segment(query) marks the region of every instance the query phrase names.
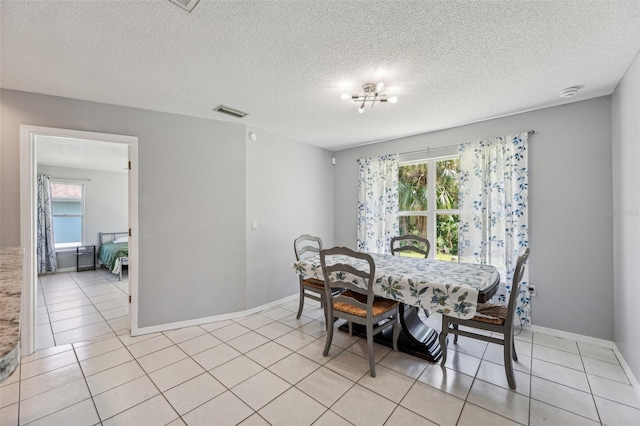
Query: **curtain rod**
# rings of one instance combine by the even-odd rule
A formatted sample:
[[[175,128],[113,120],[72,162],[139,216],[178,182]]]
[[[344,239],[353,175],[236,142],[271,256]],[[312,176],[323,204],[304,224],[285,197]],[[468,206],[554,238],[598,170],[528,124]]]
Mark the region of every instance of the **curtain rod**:
[[[91,182],[91,179],[89,178],[75,178],[59,177],[49,176],[50,179],[57,180],[73,181],[80,182]]]
[[[461,144],[455,144],[457,145],[452,145],[440,147],[432,148],[427,147],[426,149],[416,150],[415,151],[403,152],[399,153],[399,155],[405,155],[424,152],[431,152],[436,151],[453,148],[453,147],[457,147]],[[535,130],[530,130],[526,132],[530,135],[535,133]]]

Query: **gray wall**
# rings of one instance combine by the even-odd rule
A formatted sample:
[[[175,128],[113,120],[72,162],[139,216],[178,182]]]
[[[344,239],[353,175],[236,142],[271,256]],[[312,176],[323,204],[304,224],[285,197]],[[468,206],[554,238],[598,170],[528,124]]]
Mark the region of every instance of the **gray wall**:
[[[1,205],[0,246],[20,245],[19,172],[20,158],[19,149],[20,141],[19,126],[23,124],[138,136],[139,143],[139,326],[143,327],[245,310],[245,126],[236,124],[8,90],[1,90],[0,193]]]
[[[637,306],[640,299],[639,268],[640,250],[640,87],[640,56],[637,56],[613,95],[612,108],[613,150],[613,202],[614,244],[613,248],[614,258],[614,341],[627,362],[636,378],[640,377],[640,334],[637,327],[640,322],[640,311]]]
[[[247,306],[257,306],[298,292],[298,277],[289,266],[294,262],[293,240],[304,232],[320,236],[327,247],[333,246],[333,169],[330,152],[325,150],[281,137],[259,129],[248,129],[257,135],[258,139],[254,142],[247,138],[247,190],[246,194],[247,272]],[[258,226],[256,230],[251,230],[250,223],[256,219]]]
[[[126,231],[128,227],[128,174],[96,170],[38,165],[38,173],[40,173],[59,178],[67,178],[90,179],[82,182],[85,188],[84,213],[84,245],[99,245],[99,232],[113,232]],[[57,252],[58,269],[76,267],[76,258],[75,249]],[[84,258],[82,262],[88,262]]]
[[[530,137],[529,162],[530,172],[529,211],[531,256],[529,261],[530,283],[537,286],[538,296],[532,299],[532,324],[609,340],[613,339],[613,255],[612,219],[603,213],[612,207],[611,101],[609,96],[497,119],[432,133],[385,142],[337,152],[334,178],[335,188],[334,238],[336,244],[354,247],[356,242],[357,159],[376,155],[453,145],[533,129],[536,133]]]

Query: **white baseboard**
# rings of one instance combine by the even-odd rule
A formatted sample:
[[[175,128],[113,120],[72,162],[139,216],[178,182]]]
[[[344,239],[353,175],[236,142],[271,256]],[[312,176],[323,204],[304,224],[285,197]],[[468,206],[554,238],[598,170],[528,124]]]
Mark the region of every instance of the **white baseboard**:
[[[230,313],[207,317],[183,321],[159,325],[155,326],[141,327],[131,333],[132,336],[136,336],[188,327],[202,325],[209,323],[249,316],[254,314],[271,308],[298,298],[300,293],[296,292],[296,294],[256,307],[243,311],[239,311]]]
[[[524,325],[523,328],[531,331],[552,336],[557,337],[568,339],[591,344],[604,348],[613,349],[614,343],[611,341],[573,333],[563,331],[534,325]]]
[[[621,365],[623,369],[630,381],[636,395],[640,401],[640,384],[636,378],[633,374],[629,366],[617,347],[614,342],[613,346],[613,350]]]
[[[626,361],[614,342],[582,335],[544,327],[532,325],[527,325],[522,327],[531,331],[558,337],[595,345],[604,348],[612,349],[619,361],[633,388],[635,394],[640,400],[640,384],[634,375]]]
[[[54,272],[48,272],[41,274],[39,272],[38,276],[55,275],[55,274],[72,272],[76,272],[76,267],[74,266],[75,267],[60,268],[58,269]]]

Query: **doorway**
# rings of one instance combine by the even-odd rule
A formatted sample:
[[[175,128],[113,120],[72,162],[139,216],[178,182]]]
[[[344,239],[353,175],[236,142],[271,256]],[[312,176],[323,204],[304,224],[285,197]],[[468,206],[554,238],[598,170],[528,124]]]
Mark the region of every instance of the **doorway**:
[[[38,348],[37,336],[39,331],[43,334],[48,329],[51,336],[40,340],[40,345],[65,344],[97,338],[108,331],[137,332],[137,303],[126,303],[137,300],[137,137],[32,126],[21,126],[21,242],[25,252],[22,313],[21,318],[21,345],[24,356]],[[56,259],[61,259],[59,273],[39,275],[36,248],[37,207],[36,203],[38,174],[47,174],[56,185],[58,206],[54,209],[53,219],[60,231],[55,239]],[[102,243],[109,241],[107,235],[103,241],[99,233],[120,233],[130,231],[131,235],[128,242],[129,259],[123,282],[106,268],[92,269],[93,254],[80,256],[78,252],[97,252]],[[100,197],[99,193],[105,191],[105,179],[117,179],[121,194]],[[123,202],[127,205],[123,214],[112,206]],[[127,310],[128,317],[121,316]],[[117,171],[122,176],[115,178]],[[108,171],[109,166],[116,169]]]

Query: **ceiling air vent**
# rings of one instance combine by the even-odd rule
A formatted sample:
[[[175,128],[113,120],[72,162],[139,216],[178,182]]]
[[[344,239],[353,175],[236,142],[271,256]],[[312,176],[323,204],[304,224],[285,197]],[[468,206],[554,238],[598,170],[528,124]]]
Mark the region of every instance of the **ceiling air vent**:
[[[193,11],[192,10],[198,2],[200,0],[168,0],[171,2],[175,4],[189,12]]]
[[[213,109],[213,111],[219,112],[239,118],[243,118],[248,114],[241,111],[231,108],[227,107],[223,105],[219,105],[219,106]]]

